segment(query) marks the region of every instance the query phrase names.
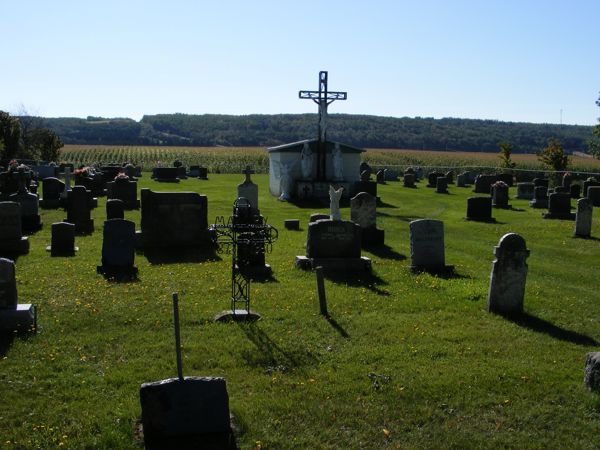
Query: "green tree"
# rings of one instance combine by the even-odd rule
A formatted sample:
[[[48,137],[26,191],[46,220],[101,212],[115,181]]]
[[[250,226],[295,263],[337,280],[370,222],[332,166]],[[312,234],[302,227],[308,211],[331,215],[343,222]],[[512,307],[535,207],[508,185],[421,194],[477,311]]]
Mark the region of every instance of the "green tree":
[[[516,164],[511,158],[512,149],[513,149],[511,144],[505,142],[499,144],[500,150],[498,156],[501,160],[500,167],[508,169],[515,168]]]
[[[562,175],[559,173],[566,171],[566,170],[570,164],[570,157],[565,153],[559,140],[555,138],[553,138],[548,141],[548,146],[543,150],[538,153],[538,160],[544,164],[547,168],[552,170],[555,172],[552,177],[555,184],[559,184],[559,181]]]
[[[9,113],[0,110],[0,157],[4,159],[12,159],[18,155],[20,148],[21,128],[19,120],[15,117],[11,117]]]
[[[47,128],[37,128],[29,131],[27,140],[29,147],[27,151],[29,158],[39,158],[46,161],[58,161],[60,150],[64,145],[59,136],[53,131]]]
[[[600,118],[598,118],[599,124],[594,127],[592,131],[594,138],[589,141],[589,153],[593,155],[600,160]],[[595,103],[600,107],[600,97]]]

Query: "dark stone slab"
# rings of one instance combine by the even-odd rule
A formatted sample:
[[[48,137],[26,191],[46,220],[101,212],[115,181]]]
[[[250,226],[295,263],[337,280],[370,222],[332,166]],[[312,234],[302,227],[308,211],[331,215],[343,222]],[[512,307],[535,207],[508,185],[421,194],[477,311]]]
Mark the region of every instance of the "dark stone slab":
[[[300,228],[300,220],[298,219],[285,219],[284,222],[284,227],[289,230],[299,230]]]
[[[179,169],[175,167],[158,167],[153,169],[152,174],[152,178],[157,181],[162,182],[180,182],[179,175]]]
[[[495,220],[492,216],[492,201],[491,197],[471,197],[467,199],[467,215],[466,219],[469,220],[487,222],[494,222]]]
[[[67,218],[63,221],[75,224],[76,233],[86,234],[94,232],[94,223],[91,217],[91,206],[89,201],[90,191],[88,191],[82,186],[74,186],[67,198]]]
[[[97,272],[103,274],[108,277],[120,279],[130,279],[136,276],[138,269],[134,267],[135,251],[135,226],[134,222],[122,219],[112,219],[104,222],[102,252],[102,265],[97,267]]]
[[[40,201],[40,207],[47,209],[55,209],[61,207],[61,200],[60,198],[61,194],[65,189],[65,183],[58,179],[59,178],[50,177],[42,180],[42,195],[43,197]]]
[[[543,214],[543,218],[548,219],[575,220],[575,213],[571,213],[571,199],[570,194],[566,193],[553,193],[549,195],[548,202],[548,212]]]
[[[335,220],[319,220],[308,225],[307,247],[307,257],[312,258],[360,258],[361,254],[361,227],[351,221]]]
[[[125,205],[124,201],[119,199],[108,199],[106,203],[106,214],[107,220],[114,219],[125,219],[124,215]]]
[[[51,256],[73,256],[78,249],[75,245],[75,225],[67,222],[60,222],[56,223],[53,223],[51,227],[51,245],[46,249],[51,252]]]

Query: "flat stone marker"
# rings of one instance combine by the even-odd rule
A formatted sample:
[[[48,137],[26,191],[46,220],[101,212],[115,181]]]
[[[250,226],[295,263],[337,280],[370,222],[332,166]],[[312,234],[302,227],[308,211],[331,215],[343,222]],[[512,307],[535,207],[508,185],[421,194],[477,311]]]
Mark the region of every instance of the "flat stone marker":
[[[422,219],[411,221],[409,225],[410,236],[411,270],[416,271],[424,271],[436,273],[452,270],[452,266],[445,266],[444,230],[442,221],[427,219]]]
[[[526,261],[530,253],[526,246],[525,240],[519,235],[515,233],[508,233],[501,237],[498,246],[494,247],[495,260],[493,261],[487,303],[487,311],[505,315],[517,315],[523,313],[523,305],[526,279],[528,268]]]
[[[593,205],[589,199],[584,197],[577,201],[577,207],[576,214],[574,235],[577,237],[589,238],[591,235],[592,221],[593,209]]]
[[[300,228],[300,220],[298,219],[285,219],[284,222],[284,227],[289,230],[299,230]]]
[[[74,245],[75,241],[75,225],[67,222],[60,222],[56,223],[53,223],[51,227],[51,245],[45,248],[46,250],[51,252],[51,256],[73,256],[79,249]]]
[[[5,258],[0,258],[0,332],[21,332],[36,331],[36,325],[37,319],[35,306],[31,304],[19,304],[16,285],[15,265],[13,261]]]
[[[494,222],[495,220],[492,216],[492,197],[471,197],[467,199],[467,213],[466,220],[488,222]]]
[[[584,377],[584,383],[586,387],[592,391],[600,392],[600,352],[591,352],[586,354],[586,359]]]

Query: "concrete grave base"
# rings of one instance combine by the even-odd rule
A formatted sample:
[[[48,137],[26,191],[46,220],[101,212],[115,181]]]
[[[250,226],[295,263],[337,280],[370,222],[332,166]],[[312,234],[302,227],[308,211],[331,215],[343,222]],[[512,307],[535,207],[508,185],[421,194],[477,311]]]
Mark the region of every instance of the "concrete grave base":
[[[300,220],[296,219],[288,219],[284,220],[284,227],[289,230],[299,230],[300,228]]]
[[[37,312],[35,306],[31,304],[17,304],[16,309],[0,309],[0,331],[7,332],[15,331],[20,332],[37,331]]]
[[[46,247],[46,251],[47,251],[51,252],[51,256],[74,256],[75,252],[79,252],[79,247],[75,246],[72,251],[63,252],[57,251],[52,252],[52,246],[50,245]]]
[[[20,239],[12,240],[2,240],[0,237],[0,253],[4,253],[27,254],[29,251],[29,242],[27,237],[21,237]]]
[[[185,377],[183,381],[175,378],[142,384],[140,388],[140,400],[142,411],[142,419],[145,449],[206,448],[206,443],[218,441],[226,444],[234,440],[230,424],[229,399],[224,378],[200,377]],[[228,445],[207,448],[236,448]]]
[[[249,321],[252,322],[261,319],[261,315],[255,311],[251,310],[241,309],[237,309],[233,310],[229,310],[223,311],[214,316],[213,320],[216,322],[228,322],[232,321],[237,322]]]
[[[305,270],[311,270],[321,266],[325,271],[329,270],[333,271],[364,272],[371,272],[372,267],[372,263],[370,259],[366,257],[354,258],[310,258],[300,255],[295,257],[295,267]]]

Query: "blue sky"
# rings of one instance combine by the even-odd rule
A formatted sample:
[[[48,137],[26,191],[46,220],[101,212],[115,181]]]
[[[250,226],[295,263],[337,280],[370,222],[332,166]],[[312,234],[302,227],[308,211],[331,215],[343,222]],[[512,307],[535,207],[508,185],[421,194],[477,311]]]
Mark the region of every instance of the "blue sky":
[[[348,100],[333,103],[329,112],[404,117],[458,117],[548,123],[581,124],[596,125],[600,110],[594,103],[600,94],[600,32],[596,26],[600,12],[600,1],[509,0],[499,1],[409,1],[260,1],[225,0],[215,1],[68,1],[0,0],[0,27],[3,37],[0,72],[0,109],[16,114],[23,111],[48,117],[81,117],[92,116],[141,118],[144,114],[173,113],[271,114],[317,112],[313,102],[298,99],[298,89],[317,89],[319,70],[329,71],[329,90],[348,91]]]

